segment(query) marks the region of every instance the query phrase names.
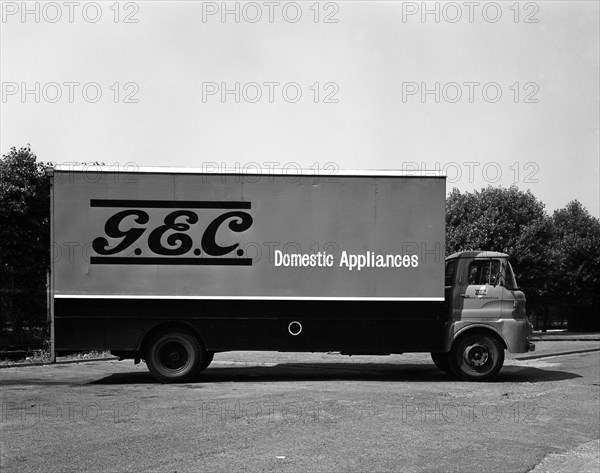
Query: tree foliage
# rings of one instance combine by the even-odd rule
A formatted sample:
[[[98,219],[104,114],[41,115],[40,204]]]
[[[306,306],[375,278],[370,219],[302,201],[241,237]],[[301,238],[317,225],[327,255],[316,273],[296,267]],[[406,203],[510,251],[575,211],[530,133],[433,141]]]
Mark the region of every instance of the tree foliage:
[[[555,211],[552,218],[554,229],[554,238],[552,248],[556,271],[560,278],[560,287],[555,288],[555,295],[562,294],[570,304],[585,305],[598,305],[600,301],[600,221],[590,215],[579,201],[571,201],[565,208]]]
[[[509,252],[513,263],[518,283],[526,294],[530,311],[545,308],[550,303],[551,295],[555,293],[556,282],[557,278],[554,254],[551,250],[555,237],[552,219],[545,215],[533,221],[523,227],[513,251]]]
[[[43,163],[39,163],[29,147],[17,149],[13,147],[0,161],[0,308],[2,315],[0,319],[0,326],[5,344],[7,333],[12,335],[11,342],[18,342],[28,338],[26,331],[44,326],[46,318],[46,274],[49,262],[49,181],[45,175]]]
[[[533,222],[543,219],[545,215],[544,205],[540,202],[529,192],[521,192],[514,186],[507,189],[490,187],[472,193],[466,192],[462,194],[457,189],[453,189],[446,201],[446,247],[448,253],[468,249],[513,252],[524,229]]]

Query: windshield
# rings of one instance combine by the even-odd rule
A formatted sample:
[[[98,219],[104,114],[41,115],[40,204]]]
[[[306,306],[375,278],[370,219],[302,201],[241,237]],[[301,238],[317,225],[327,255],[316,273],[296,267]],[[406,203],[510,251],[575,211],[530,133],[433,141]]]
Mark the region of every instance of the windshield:
[[[487,285],[485,284],[493,285],[497,284],[498,275],[500,270],[500,262],[497,260],[475,260],[469,265],[468,274],[468,284],[471,285]]]

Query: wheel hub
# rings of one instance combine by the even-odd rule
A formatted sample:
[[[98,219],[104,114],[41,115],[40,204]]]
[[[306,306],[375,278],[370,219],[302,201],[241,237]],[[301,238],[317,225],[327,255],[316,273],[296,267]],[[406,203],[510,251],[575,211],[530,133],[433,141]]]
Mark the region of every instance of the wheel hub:
[[[484,366],[487,362],[489,358],[489,352],[488,348],[484,345],[477,343],[467,347],[464,352],[464,358],[467,363],[471,366],[477,368]]]
[[[165,368],[175,370],[179,369],[186,365],[188,357],[184,346],[176,342],[169,342],[162,346],[158,354],[162,364]]]

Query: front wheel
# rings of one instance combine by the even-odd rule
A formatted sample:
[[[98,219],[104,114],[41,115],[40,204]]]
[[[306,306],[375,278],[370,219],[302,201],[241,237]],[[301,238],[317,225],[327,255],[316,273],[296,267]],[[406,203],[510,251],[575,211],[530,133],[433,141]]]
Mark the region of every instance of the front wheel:
[[[455,342],[449,354],[449,365],[453,372],[458,378],[469,381],[488,381],[494,378],[503,366],[504,358],[504,349],[500,342],[493,336],[479,333],[474,333],[465,335]]]
[[[146,358],[147,365],[152,375],[158,380],[163,383],[167,383],[186,382],[192,380],[200,370],[203,362],[203,351],[197,338],[190,334],[182,331],[176,331],[174,332],[162,333],[152,339],[149,343]]]

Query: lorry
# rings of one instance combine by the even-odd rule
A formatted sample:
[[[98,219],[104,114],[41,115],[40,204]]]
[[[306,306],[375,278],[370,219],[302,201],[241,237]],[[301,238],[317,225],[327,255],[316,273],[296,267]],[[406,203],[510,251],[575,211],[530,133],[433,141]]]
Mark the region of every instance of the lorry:
[[[339,171],[334,175],[323,175],[312,171],[212,172],[195,169],[148,167],[131,171],[83,165],[48,167],[51,184],[51,268],[49,276],[49,312],[52,354],[91,350],[107,350],[122,359],[144,360],[153,376],[160,382],[188,382],[209,366],[215,353],[237,350],[297,352],[337,352],[347,355],[383,355],[427,351],[439,369],[463,380],[486,381],[497,375],[503,364],[505,351],[520,353],[535,349],[530,339],[532,328],[525,314],[525,295],[518,289],[507,253],[466,251],[445,257],[445,176],[387,171]]]

